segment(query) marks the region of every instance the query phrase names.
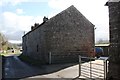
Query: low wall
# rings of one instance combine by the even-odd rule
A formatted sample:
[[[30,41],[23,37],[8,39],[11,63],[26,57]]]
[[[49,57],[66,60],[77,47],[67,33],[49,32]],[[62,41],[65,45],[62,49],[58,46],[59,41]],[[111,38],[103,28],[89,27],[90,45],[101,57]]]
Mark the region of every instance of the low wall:
[[[57,54],[53,52],[50,52],[49,55],[49,62],[50,64],[55,63],[69,63],[78,62],[79,58],[78,56],[80,55],[83,56],[87,56],[87,52],[72,52],[60,53],[58,54],[57,52]]]

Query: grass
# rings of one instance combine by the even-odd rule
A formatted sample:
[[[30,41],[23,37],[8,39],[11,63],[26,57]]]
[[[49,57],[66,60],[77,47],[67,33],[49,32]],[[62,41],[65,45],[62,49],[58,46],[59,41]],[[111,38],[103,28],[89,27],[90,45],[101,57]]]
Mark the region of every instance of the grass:
[[[19,59],[31,65],[40,66],[42,65],[40,64],[46,64],[42,62],[44,61],[37,60],[25,55],[21,54],[19,57]]]
[[[8,56],[12,53],[0,53],[1,56]]]
[[[21,54],[19,51],[15,51],[14,53],[10,52],[3,53],[2,51],[0,54],[2,56],[7,56],[16,55],[17,56]]]

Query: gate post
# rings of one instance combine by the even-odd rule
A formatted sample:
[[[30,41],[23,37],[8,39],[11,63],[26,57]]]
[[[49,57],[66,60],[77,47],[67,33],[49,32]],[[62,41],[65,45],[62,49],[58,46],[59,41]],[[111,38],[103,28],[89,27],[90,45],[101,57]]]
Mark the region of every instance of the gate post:
[[[106,60],[104,60],[104,80],[106,80]]]
[[[92,66],[91,61],[91,56],[90,58],[90,78],[92,78],[92,69],[91,71]]]
[[[79,54],[79,76],[81,76],[81,56]]]
[[[108,73],[107,74],[108,70],[108,65],[107,64],[108,60],[106,60],[106,80],[107,80],[107,75]]]
[[[49,52],[49,64],[51,64],[51,52]]]

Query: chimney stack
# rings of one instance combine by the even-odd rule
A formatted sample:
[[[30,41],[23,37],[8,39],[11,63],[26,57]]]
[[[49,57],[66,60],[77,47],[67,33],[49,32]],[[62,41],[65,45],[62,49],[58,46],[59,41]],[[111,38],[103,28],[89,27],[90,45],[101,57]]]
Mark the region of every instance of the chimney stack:
[[[39,23],[35,23],[34,26],[34,27],[38,27],[39,25]]]
[[[35,29],[34,28],[34,26],[31,26],[31,30]]]
[[[45,22],[49,19],[45,16],[44,15],[43,22]]]
[[[33,30],[40,25],[38,24],[40,23],[35,23],[34,26],[31,26],[31,30]]]

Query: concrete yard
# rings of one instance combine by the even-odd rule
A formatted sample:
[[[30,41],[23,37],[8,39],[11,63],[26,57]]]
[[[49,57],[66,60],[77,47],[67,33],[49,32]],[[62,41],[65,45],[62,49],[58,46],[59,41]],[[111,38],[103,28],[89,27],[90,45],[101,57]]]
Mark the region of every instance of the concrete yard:
[[[90,70],[89,72],[90,69],[88,68],[85,69],[88,70],[88,73],[86,73],[88,76],[89,74],[89,76],[85,77],[81,72],[81,76],[79,77],[78,77],[79,75],[79,66],[77,63],[76,65],[66,68],[56,72],[48,74],[38,76],[30,77],[29,78],[86,78],[90,76]],[[104,70],[104,66],[101,66],[104,64],[103,60],[96,60],[91,62],[94,63],[101,64],[99,65],[92,64],[92,68],[102,69],[100,70],[102,71],[95,70],[99,72],[101,73],[95,73],[98,75],[95,77],[92,76],[92,78],[99,78],[104,79]],[[91,64],[88,62],[84,63],[81,65],[88,66]],[[83,68],[83,66],[80,67]],[[102,72],[103,74],[101,74]]]

